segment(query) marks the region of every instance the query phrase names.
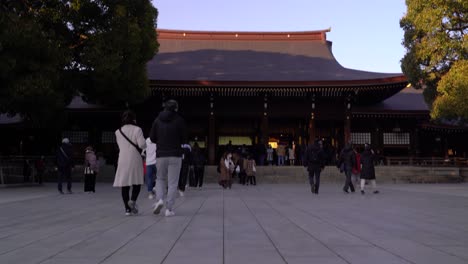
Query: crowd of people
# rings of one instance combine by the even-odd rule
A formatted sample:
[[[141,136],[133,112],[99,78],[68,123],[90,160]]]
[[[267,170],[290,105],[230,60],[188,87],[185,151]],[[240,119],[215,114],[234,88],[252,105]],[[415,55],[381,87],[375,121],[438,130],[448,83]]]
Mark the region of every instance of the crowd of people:
[[[203,185],[206,158],[197,143],[192,146],[188,144],[185,121],[178,113],[178,103],[174,100],[167,100],[164,105],[164,110],[159,113],[153,123],[148,138],[144,138],[142,129],[137,125],[135,112],[129,111],[123,112],[121,127],[115,131],[116,140],[119,148],[119,153],[113,186],[121,189],[121,194],[126,215],[133,215],[138,214],[137,201],[143,184],[145,184],[149,199],[157,198],[153,208],[153,214],[160,214],[163,207],[165,207],[165,216],[175,216],[174,206],[177,196],[183,197],[187,186],[200,189]],[[334,149],[317,139],[313,144],[297,146],[293,141],[290,145],[280,143],[275,150],[271,145],[258,144],[249,150],[245,145],[236,149],[232,145],[232,141],[227,144],[222,154],[217,167],[219,185],[226,189],[231,189],[233,181],[236,177],[241,185],[256,185],[257,164],[262,165],[302,165],[308,169],[311,192],[315,194],[319,193],[321,171],[332,162],[337,162],[337,166],[345,176],[343,193],[355,192],[354,184],[359,184],[361,193],[365,195],[366,180],[371,182],[375,193],[379,192],[376,187],[374,163],[377,156],[367,143],[362,154],[349,143],[337,156]],[[57,152],[58,184],[58,191],[63,194],[63,182],[67,183],[67,192],[72,194],[71,170],[74,165],[71,145],[68,139],[64,138]],[[99,172],[99,162],[93,149],[90,145],[85,149],[84,166],[84,192],[95,193],[96,177]]]

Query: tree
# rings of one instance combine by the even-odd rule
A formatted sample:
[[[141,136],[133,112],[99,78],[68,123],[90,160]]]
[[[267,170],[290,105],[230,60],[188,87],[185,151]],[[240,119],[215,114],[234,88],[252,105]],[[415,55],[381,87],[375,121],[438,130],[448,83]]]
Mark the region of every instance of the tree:
[[[67,92],[61,85],[61,74],[62,70],[68,62],[69,55],[66,47],[61,45],[62,41],[58,33],[60,29],[60,9],[47,9],[56,11],[46,16],[42,12],[48,8],[40,9],[44,6],[23,1],[4,1],[0,5],[0,112],[21,113],[25,119],[40,122],[51,118],[57,109],[63,108]]]
[[[468,109],[466,105],[468,98],[467,60],[468,56],[468,1],[460,0],[406,0],[407,8],[407,13],[400,21],[400,26],[405,31],[403,44],[408,51],[401,62],[403,72],[415,88],[424,88],[424,96],[431,109],[431,118],[436,119],[455,119],[468,120]]]
[[[110,0],[96,1],[81,1],[80,6],[74,6],[74,16],[78,18],[71,25],[74,36],[79,36],[74,57],[72,73],[76,77],[70,79],[77,80],[81,83],[79,90],[91,101],[103,104],[118,104],[127,103],[131,104],[139,102],[149,94],[149,87],[146,72],[146,63],[154,56],[158,46],[155,29],[156,23],[157,11],[148,0],[126,0],[114,1]],[[83,21],[90,21],[90,23],[83,23]]]
[[[89,101],[112,105],[134,104],[142,100],[149,92],[148,81],[146,75],[146,64],[156,53],[158,46],[155,32],[157,12],[149,0],[50,0],[46,1],[34,0],[4,0],[0,4],[0,112],[19,113],[27,119],[46,122],[69,103],[73,95],[81,94]]]

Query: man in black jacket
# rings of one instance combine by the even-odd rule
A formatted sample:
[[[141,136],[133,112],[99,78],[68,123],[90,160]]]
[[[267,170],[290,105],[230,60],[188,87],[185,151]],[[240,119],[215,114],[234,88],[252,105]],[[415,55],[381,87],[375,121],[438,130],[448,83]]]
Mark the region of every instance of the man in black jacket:
[[[65,180],[67,183],[67,190],[70,195],[72,193],[72,189],[71,172],[74,165],[72,154],[72,146],[68,138],[64,138],[62,141],[62,145],[58,149],[56,157],[57,158],[56,162],[58,170],[58,189],[59,193],[63,194],[62,184]]]
[[[187,137],[186,124],[182,117],[177,113],[178,109],[178,103],[174,100],[167,100],[164,105],[164,110],[160,113],[153,123],[150,134],[150,138],[157,146],[156,154],[157,160],[156,166],[157,170],[156,191],[157,201],[154,207],[153,214],[159,214],[161,209],[166,201],[166,207],[165,216],[174,216],[173,207],[177,192],[178,183],[182,160],[182,144],[187,143]],[[166,187],[167,189],[167,197],[166,194]]]
[[[304,166],[308,168],[309,176],[309,181],[311,188],[312,193],[318,194],[320,185],[320,173],[324,166],[324,154],[321,148],[318,139],[314,143],[308,146],[305,152],[304,161]]]
[[[345,184],[343,188],[344,193],[349,193],[350,188],[351,192],[355,192],[355,189],[353,184],[351,180],[352,170],[356,163],[356,157],[352,147],[352,143],[348,143],[342,151],[340,155],[340,163],[344,163],[344,172],[346,176]]]

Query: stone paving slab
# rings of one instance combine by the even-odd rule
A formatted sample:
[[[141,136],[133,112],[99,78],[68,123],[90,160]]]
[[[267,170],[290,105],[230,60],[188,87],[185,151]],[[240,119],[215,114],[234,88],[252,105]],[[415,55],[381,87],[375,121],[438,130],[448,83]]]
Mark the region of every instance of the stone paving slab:
[[[468,184],[384,184],[379,187],[381,194],[344,194],[338,184],[323,184],[320,195],[311,194],[308,185],[292,184],[269,184],[254,186],[242,186],[235,184],[230,191],[210,183],[201,190],[190,190],[176,201],[176,216],[168,218],[152,214],[153,200],[148,200],[143,191],[139,199],[140,215],[125,217],[119,190],[105,183],[98,184],[96,194],[83,193],[81,183],[73,186],[75,193],[70,195],[59,195],[53,183],[40,187],[0,188],[0,263],[139,263],[338,263],[400,263],[449,264],[468,263]]]

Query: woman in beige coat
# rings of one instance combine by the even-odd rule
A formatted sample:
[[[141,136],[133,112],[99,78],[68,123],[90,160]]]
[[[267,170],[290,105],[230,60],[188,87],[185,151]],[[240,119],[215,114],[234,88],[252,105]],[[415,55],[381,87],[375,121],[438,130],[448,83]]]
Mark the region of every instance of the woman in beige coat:
[[[113,187],[121,187],[122,195],[126,212],[125,215],[138,214],[138,209],[136,203],[141,187],[144,181],[143,161],[141,155],[141,150],[146,148],[146,143],[141,128],[136,125],[136,115],[131,111],[125,111],[122,116],[122,127],[115,131],[117,143],[119,147],[119,155]],[[131,185],[132,187],[132,194],[130,199],[129,194]]]

